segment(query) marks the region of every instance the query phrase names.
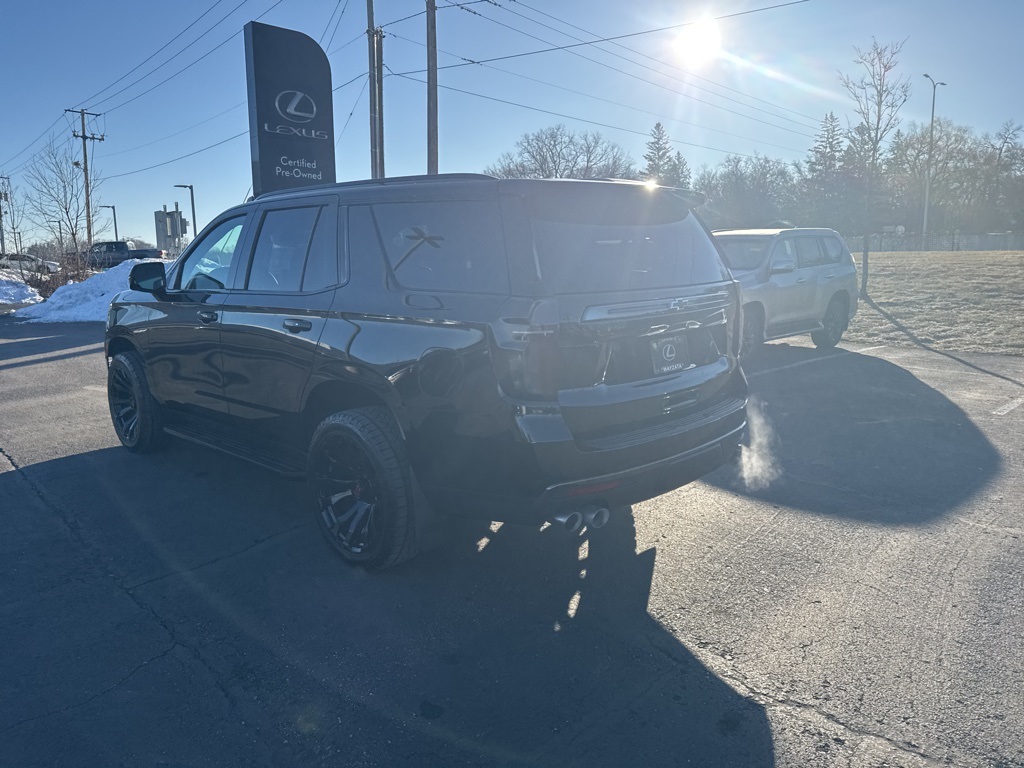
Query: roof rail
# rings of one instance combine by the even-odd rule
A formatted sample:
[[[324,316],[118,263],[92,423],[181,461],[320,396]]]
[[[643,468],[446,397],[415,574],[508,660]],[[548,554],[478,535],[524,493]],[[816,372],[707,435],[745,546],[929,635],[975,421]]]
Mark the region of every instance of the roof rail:
[[[256,199],[262,199],[273,196],[307,191],[317,189],[328,189],[338,187],[347,187],[416,182],[445,181],[473,181],[496,180],[496,177],[485,174],[473,173],[445,173],[447,174],[417,175],[389,177],[377,179],[363,179],[299,187],[262,193]]]

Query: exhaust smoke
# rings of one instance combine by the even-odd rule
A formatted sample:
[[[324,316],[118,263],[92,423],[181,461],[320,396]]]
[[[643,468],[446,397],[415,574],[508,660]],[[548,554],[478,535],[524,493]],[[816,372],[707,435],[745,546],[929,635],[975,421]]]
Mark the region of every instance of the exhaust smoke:
[[[748,403],[747,411],[749,434],[749,445],[742,446],[739,463],[739,477],[745,489],[749,491],[763,490],[782,475],[782,470],[777,458],[778,436],[766,414],[764,404],[760,401],[752,398]]]

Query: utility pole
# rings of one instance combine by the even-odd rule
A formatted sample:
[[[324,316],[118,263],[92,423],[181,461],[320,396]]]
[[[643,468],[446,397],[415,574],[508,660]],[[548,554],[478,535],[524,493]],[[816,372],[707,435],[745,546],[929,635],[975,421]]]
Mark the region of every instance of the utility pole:
[[[6,250],[3,219],[4,213],[4,203],[9,203],[9,196],[7,191],[3,189],[0,189],[0,254],[6,254]],[[0,176],[0,179],[7,181],[9,185],[9,177],[4,176]]]
[[[86,116],[100,117],[95,113],[89,113],[84,110],[65,109],[65,112],[79,112],[81,119],[81,134],[73,131],[73,137],[82,139],[83,152],[82,167],[84,178],[84,183],[87,235],[87,246],[92,246],[92,217],[90,193],[90,183],[88,165],[88,150],[87,141],[104,141],[104,135],[87,134],[85,120]]]
[[[427,53],[427,175],[438,175],[438,115],[437,92],[437,59],[436,36],[436,0],[426,0],[426,31]]]
[[[383,61],[383,44],[384,34],[382,28],[376,28],[375,33],[376,71],[377,103],[377,147],[378,161],[377,178],[385,178],[384,125],[383,73],[384,68]]]
[[[367,26],[369,95],[370,145],[370,155],[371,179],[379,178],[378,171],[378,155],[379,151],[378,140],[378,91],[377,82],[380,76],[376,69],[377,63],[376,48],[376,32],[374,22],[373,0],[367,0]]]

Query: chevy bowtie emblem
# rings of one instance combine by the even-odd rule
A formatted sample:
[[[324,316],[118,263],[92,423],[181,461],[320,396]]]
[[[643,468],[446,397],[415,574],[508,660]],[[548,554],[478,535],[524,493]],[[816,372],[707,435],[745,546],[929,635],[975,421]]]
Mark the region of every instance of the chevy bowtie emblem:
[[[310,96],[300,91],[289,90],[279,93],[275,101],[275,107],[282,118],[297,123],[307,123],[316,116],[316,105]]]

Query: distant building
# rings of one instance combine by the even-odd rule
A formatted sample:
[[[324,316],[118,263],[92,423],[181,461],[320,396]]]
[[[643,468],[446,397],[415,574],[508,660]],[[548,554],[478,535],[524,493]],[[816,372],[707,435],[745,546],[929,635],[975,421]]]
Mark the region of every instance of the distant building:
[[[184,219],[176,202],[174,211],[168,211],[166,204],[162,210],[154,212],[155,221],[156,243],[157,248],[168,252],[170,256],[176,257],[181,251],[186,241],[186,237],[190,224],[188,220]]]

